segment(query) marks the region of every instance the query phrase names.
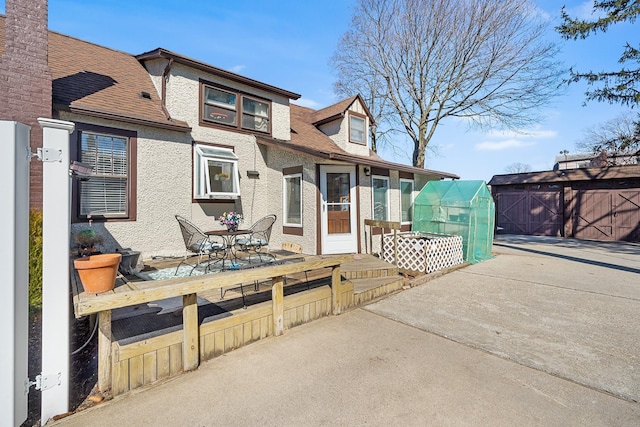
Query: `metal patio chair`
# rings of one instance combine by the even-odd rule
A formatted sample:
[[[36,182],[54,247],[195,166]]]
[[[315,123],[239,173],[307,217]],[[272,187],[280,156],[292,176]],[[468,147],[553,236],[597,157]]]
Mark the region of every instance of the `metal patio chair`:
[[[254,252],[260,259],[262,262],[262,255],[269,255],[269,244],[272,227],[276,220],[276,215],[267,215],[254,223],[247,231],[246,237],[238,238],[235,243],[238,249],[247,253]],[[266,252],[262,250],[266,248]]]
[[[195,225],[185,218],[179,215],[175,215],[176,220],[178,221],[185,245],[186,250],[184,258],[177,267],[174,276],[178,273],[179,268],[183,263],[193,267],[190,273],[190,276],[197,267],[205,266],[205,272],[209,271],[211,263],[224,258],[225,250],[225,244],[214,241]],[[198,256],[197,262],[193,265],[188,263],[187,259]],[[212,262],[212,255],[219,258]],[[206,256],[206,265],[202,262]]]

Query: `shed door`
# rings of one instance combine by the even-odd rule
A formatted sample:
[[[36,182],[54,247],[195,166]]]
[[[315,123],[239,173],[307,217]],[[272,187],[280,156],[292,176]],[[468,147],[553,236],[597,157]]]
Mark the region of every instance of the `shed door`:
[[[615,240],[613,218],[613,194],[611,190],[577,190],[574,194],[573,229],[573,237],[580,239],[609,240]]]
[[[614,199],[614,217],[616,228],[616,239],[632,242],[640,242],[640,190],[617,190]]]
[[[504,233],[509,234],[527,234],[527,220],[528,216],[527,207],[527,194],[524,192],[506,192],[497,194],[496,206],[497,210],[497,226],[502,228]]]
[[[575,190],[575,208],[573,214],[574,219],[573,226],[573,237],[581,239],[608,240],[622,240],[634,242],[640,241],[640,190],[601,189],[597,190]]]
[[[497,225],[502,228],[504,233],[549,236],[561,236],[562,218],[560,196],[560,190],[548,191],[524,189],[520,191],[504,191],[497,194]]]

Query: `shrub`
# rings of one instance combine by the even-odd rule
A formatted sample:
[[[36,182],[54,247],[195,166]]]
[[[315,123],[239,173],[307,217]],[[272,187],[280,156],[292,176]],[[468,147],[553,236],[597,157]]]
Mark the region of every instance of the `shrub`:
[[[43,241],[42,232],[42,211],[38,210],[30,210],[29,233],[29,306],[31,313],[36,312],[41,310],[42,306],[42,255],[43,249],[42,245]]]

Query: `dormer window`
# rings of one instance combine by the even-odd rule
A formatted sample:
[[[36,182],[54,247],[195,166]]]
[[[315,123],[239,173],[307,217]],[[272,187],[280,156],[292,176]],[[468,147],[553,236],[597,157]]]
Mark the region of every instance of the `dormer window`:
[[[270,132],[269,113],[269,104],[264,102],[263,102],[243,96],[242,98],[243,112],[242,125],[243,129],[253,130],[268,133]]]
[[[267,134],[271,133],[270,119],[271,117],[271,103],[267,100],[260,99],[231,89],[214,86],[203,82],[202,87],[202,124],[213,124],[253,132],[258,132]]]
[[[349,141],[353,143],[359,144],[366,145],[366,139],[365,118],[357,116],[350,112],[349,117]]]
[[[205,86],[204,91],[204,115],[203,119],[209,121],[221,123],[229,125],[236,125],[236,94],[225,91],[215,88]]]

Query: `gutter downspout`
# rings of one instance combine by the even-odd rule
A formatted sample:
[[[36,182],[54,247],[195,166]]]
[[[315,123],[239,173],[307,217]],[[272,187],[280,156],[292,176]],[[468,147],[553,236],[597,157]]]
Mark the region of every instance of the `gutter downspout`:
[[[166,106],[166,85],[169,78],[169,72],[171,67],[173,63],[173,58],[170,58],[162,74],[162,82],[161,93],[162,107],[163,111],[167,117],[168,120],[171,120],[171,116]]]

